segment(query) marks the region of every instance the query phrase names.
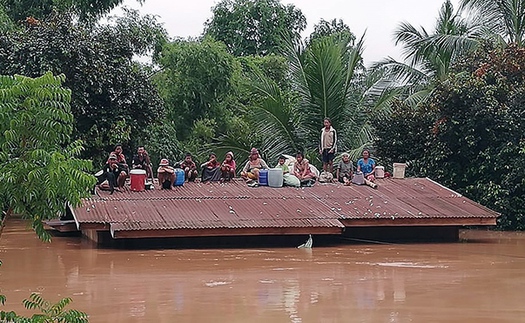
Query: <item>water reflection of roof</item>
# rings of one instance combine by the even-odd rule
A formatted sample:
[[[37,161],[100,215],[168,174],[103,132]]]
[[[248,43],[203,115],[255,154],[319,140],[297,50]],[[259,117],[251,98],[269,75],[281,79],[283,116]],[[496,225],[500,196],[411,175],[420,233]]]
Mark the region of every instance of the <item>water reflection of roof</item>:
[[[499,214],[429,179],[424,178],[378,179],[379,188],[375,189],[365,186],[343,186],[339,184],[317,184],[313,187],[295,188],[248,187],[241,181],[219,184],[188,183],[172,190],[149,190],[141,192],[119,192],[112,195],[104,192],[84,200],[82,205],[74,210],[74,217],[79,229],[109,230],[114,238],[150,237],[206,236],[306,234],[339,234],[345,226],[413,226],[428,225],[432,226],[461,225],[494,225]]]

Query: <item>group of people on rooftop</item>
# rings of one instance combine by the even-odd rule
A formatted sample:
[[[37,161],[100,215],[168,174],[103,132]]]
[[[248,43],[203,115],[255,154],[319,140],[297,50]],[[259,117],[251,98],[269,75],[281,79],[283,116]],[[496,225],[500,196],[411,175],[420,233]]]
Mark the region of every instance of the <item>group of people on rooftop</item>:
[[[284,186],[312,186],[316,180],[325,181],[333,181],[333,163],[337,150],[337,131],[332,127],[330,118],[325,118],[319,141],[319,151],[323,164],[323,171],[320,176],[301,152],[296,153],[293,162],[293,166],[289,167],[290,159],[281,154],[275,167],[282,169]],[[108,190],[112,193],[116,190],[123,190],[131,168],[126,162],[121,145],[116,145],[103,168],[97,175],[99,188]],[[201,165],[200,182],[228,182],[236,177],[237,167],[233,152],[226,152],[223,162],[219,162],[215,153],[210,153],[208,160]],[[353,164],[348,153],[342,153],[340,161],[337,166],[335,178],[345,185],[350,185],[355,172],[362,174],[367,181],[373,182],[376,165],[375,161],[371,158],[368,150],[364,150],[361,158],[357,161],[357,170]],[[166,158],[161,159],[157,172],[158,182],[162,189],[171,189],[175,183],[177,175],[176,168],[180,168],[184,173],[184,179],[188,182],[194,182],[199,176],[196,164],[191,154],[187,153],[184,160],[172,167]],[[268,165],[261,157],[257,148],[252,148],[247,161],[240,173],[241,178],[245,180],[248,185],[253,187],[259,185],[260,173],[261,169],[269,169]],[[144,146],[139,146],[132,160],[131,169],[143,169],[146,173],[147,181],[153,182],[153,172],[151,160]]]

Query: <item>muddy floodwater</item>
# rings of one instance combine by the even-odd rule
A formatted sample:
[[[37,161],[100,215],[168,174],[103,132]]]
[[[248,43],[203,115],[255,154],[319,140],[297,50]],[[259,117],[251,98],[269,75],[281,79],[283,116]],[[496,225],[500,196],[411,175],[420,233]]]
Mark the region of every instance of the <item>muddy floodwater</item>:
[[[343,243],[328,247],[315,247],[311,249],[284,248],[222,249],[98,249],[78,237],[56,237],[48,244],[39,241],[22,221],[10,219],[0,237],[0,291],[8,297],[5,309],[27,314],[20,302],[32,292],[40,292],[47,300],[56,301],[64,296],[73,298],[72,308],[88,312],[91,322],[406,322],[525,322],[525,234],[476,231],[461,231],[462,243],[409,244]]]

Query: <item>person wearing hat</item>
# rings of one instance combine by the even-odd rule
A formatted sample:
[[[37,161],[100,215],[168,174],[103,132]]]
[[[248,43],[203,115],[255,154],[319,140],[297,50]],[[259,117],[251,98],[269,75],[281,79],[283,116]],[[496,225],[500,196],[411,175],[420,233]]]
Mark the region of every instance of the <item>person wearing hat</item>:
[[[241,173],[241,177],[249,182],[255,181],[259,181],[259,169],[267,169],[269,168],[265,161],[261,158],[257,149],[253,147],[250,152],[250,155],[247,162],[244,167]]]
[[[161,159],[157,172],[157,176],[161,189],[172,189],[172,185],[175,183],[176,177],[175,169],[173,167],[169,165],[169,160],[165,158]]]
[[[123,189],[127,178],[128,176],[129,168],[125,157],[123,153],[122,145],[118,144],[114,146],[114,150],[110,155],[112,154],[116,156],[116,158],[120,172],[117,178],[118,189]]]
[[[209,160],[201,165],[202,170],[201,181],[203,182],[207,182],[220,181],[221,177],[221,166],[219,162],[217,161],[217,157],[215,153],[210,153],[209,158]]]
[[[354,166],[352,162],[350,161],[350,157],[348,153],[344,152],[346,153],[343,153],[340,161],[337,168],[336,174],[337,180],[347,186],[350,185],[351,181],[354,171]]]
[[[109,156],[107,161],[103,168],[103,172],[100,178],[101,182],[98,187],[103,190],[109,190],[111,195],[113,194],[117,185],[117,180],[121,172],[119,167],[118,158],[116,154],[112,152]]]
[[[235,163],[233,152],[226,152],[225,159],[221,165],[222,179],[225,181],[230,181],[230,179],[235,178],[236,166],[236,161]]]

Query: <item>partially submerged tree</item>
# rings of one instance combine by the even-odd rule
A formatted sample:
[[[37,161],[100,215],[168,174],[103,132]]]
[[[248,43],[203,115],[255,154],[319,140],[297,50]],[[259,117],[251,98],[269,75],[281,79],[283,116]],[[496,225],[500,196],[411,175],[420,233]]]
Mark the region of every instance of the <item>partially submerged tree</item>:
[[[49,240],[50,236],[44,229],[43,221],[59,217],[65,210],[67,204],[78,206],[82,198],[89,196],[91,189],[95,183],[95,178],[85,172],[91,171],[91,162],[77,158],[83,149],[80,141],[70,142],[73,126],[73,117],[70,106],[71,91],[63,87],[64,75],[56,76],[49,73],[34,79],[22,76],[0,76],[0,129],[2,129],[0,137],[0,199],[3,208],[8,214],[17,214],[31,221],[32,227],[41,239]]]
[[[65,309],[72,301],[70,297],[64,298],[53,304],[46,300],[39,293],[32,293],[29,298],[24,300],[23,303],[24,307],[29,310],[38,310],[40,313],[34,314],[30,317],[22,316],[13,311],[0,311],[0,322],[15,323],[55,323],[86,323],[89,321],[86,313],[76,310],[71,309],[67,310]],[[4,295],[0,295],[0,301],[4,305],[5,297],[1,298]]]

